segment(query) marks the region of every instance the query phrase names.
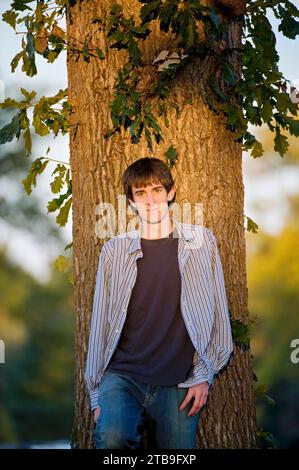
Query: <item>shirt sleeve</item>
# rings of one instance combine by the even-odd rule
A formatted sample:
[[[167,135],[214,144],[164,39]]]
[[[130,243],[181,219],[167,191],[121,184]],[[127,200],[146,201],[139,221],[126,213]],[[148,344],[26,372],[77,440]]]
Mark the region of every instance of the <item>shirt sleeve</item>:
[[[214,261],[213,278],[212,276],[215,305],[215,317],[211,336],[211,340],[207,349],[207,355],[210,360],[214,373],[218,373],[228,362],[233,351],[233,340],[226,293],[224,275],[217,240],[214,236],[213,255]]]
[[[217,239],[213,235],[212,264],[212,283],[215,307],[214,316],[214,320],[210,340],[206,349],[199,359],[198,357],[193,366],[193,372],[191,376],[186,382],[186,386],[190,387],[207,381],[210,386],[213,384],[215,375],[226,365],[233,351],[233,341],[226,294],[224,277],[222,265],[219,252]]]
[[[108,323],[107,319],[109,299],[111,272],[111,262],[106,245],[104,244],[100,253],[99,257],[93,303],[92,316],[90,328],[88,351],[85,373],[85,378],[90,399],[91,408],[92,412],[98,405],[99,384],[102,373],[101,368],[103,362],[105,350],[105,341],[107,333]]]

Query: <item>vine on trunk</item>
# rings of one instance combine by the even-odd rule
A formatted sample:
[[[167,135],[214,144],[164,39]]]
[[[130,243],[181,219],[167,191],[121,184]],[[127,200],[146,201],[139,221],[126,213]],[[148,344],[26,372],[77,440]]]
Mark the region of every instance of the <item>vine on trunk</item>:
[[[105,60],[107,53],[95,44],[93,39],[97,32],[103,31],[109,43],[109,49],[127,50],[127,61],[117,74],[114,86],[114,96],[110,103],[111,116],[113,127],[105,132],[104,138],[109,139],[123,127],[129,132],[132,143],[138,144],[144,132],[149,150],[153,150],[153,138],[157,144],[164,140],[159,118],[163,117],[164,125],[168,127],[168,112],[173,106],[179,118],[181,110],[171,98],[171,91],[177,75],[196,60],[212,64],[211,70],[202,85],[201,96],[213,113],[223,115],[234,140],[243,143],[243,150],[250,150],[253,158],[263,155],[263,146],[248,129],[249,125],[260,126],[265,125],[275,134],[274,148],[282,157],[289,147],[286,132],[299,137],[299,122],[297,118],[299,94],[291,82],[279,71],[275,35],[266,14],[270,9],[280,22],[279,29],[287,38],[294,39],[299,33],[299,10],[289,1],[269,1],[265,0],[245,1],[215,0],[210,7],[199,0],[140,0],[141,5],[138,23],[132,16],[126,17],[121,6],[116,2],[112,3],[109,11],[102,10],[101,16],[92,18],[90,28],[85,38],[75,38],[68,35],[58,23],[67,14],[72,22],[72,7],[82,0],[15,0],[1,18],[22,36],[21,50],[11,61],[12,73],[22,63],[22,71],[31,77],[37,75],[36,54],[43,56],[48,63],[55,61],[64,50],[71,50],[77,60]],[[27,98],[21,102],[7,97],[0,107],[18,110],[9,123],[0,130],[0,143],[5,143],[22,134],[28,156],[31,152],[31,124],[37,134],[43,136],[51,133],[63,135],[69,131],[69,120],[72,107],[67,98],[67,89],[61,90],[53,97],[43,97],[33,104],[36,92],[21,88],[21,92]],[[53,170],[57,183],[52,186],[59,193],[65,185],[67,192],[49,202],[48,211],[59,211],[56,221],[61,226],[66,224],[71,202],[71,187],[70,172],[61,167],[62,162]],[[155,19],[159,22],[160,30],[164,33],[172,32],[175,36],[176,47],[171,50],[161,50],[149,65],[141,55],[140,44],[151,35],[151,24]],[[42,173],[51,159],[45,156],[34,161],[24,182],[28,195],[36,182],[36,176]],[[231,22],[242,22],[242,38],[240,47],[230,47],[227,40],[228,27]],[[172,167],[175,163],[179,151],[171,146],[165,154],[165,160]],[[141,83],[145,68],[150,71],[150,81],[145,86]],[[247,230],[256,231],[257,225],[248,217]],[[34,107],[32,124],[29,119],[27,111],[30,106]],[[241,71],[236,70],[235,61],[241,63]],[[192,105],[192,99],[187,99],[183,106]],[[63,184],[63,175],[68,175]],[[20,26],[25,31],[17,31]]]

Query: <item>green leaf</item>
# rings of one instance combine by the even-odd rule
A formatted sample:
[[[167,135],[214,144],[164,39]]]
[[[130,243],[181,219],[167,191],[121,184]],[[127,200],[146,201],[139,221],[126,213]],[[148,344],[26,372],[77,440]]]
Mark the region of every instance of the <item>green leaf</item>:
[[[130,127],[130,132],[131,136],[139,134],[138,133],[138,131],[140,127],[142,121],[142,117],[140,113],[135,119]]]
[[[150,151],[153,151],[152,141],[150,132],[148,128],[149,127],[145,127],[145,134],[147,142],[148,147]]]
[[[128,46],[127,48],[132,61],[134,65],[134,66],[138,66],[139,62],[140,64],[141,56],[141,52],[137,44],[132,35],[130,35],[128,41]]]
[[[269,101],[265,100],[263,105],[261,109],[261,114],[262,118],[265,122],[269,122],[271,120],[272,116],[272,111],[273,109],[271,104]]]
[[[53,63],[59,54],[58,52],[51,50],[47,55],[47,60],[49,63]]]
[[[20,130],[20,118],[19,113],[12,118],[12,119],[10,123],[6,125],[1,129],[0,130],[0,144],[4,144],[11,141],[16,136],[19,140]]]
[[[27,115],[27,109],[25,108],[20,110],[19,116],[20,128],[24,130],[28,128],[30,124],[30,123],[29,119]]]
[[[30,3],[31,3],[35,0],[15,0],[11,3],[11,7],[15,10],[21,11],[25,11],[27,9],[32,10],[32,8],[27,4]]]
[[[22,49],[22,51],[15,55],[15,56],[12,60],[10,64],[11,66],[11,72],[14,73],[16,68],[17,68],[19,62],[22,56],[23,58],[24,56],[24,52]]]
[[[72,193],[72,189],[70,184],[68,188],[69,189],[65,192],[67,193],[62,194],[57,198],[52,199],[54,200],[49,201],[47,206],[48,212],[54,212],[60,208],[61,208],[64,203],[69,197]]]
[[[10,98],[7,98],[3,101],[5,102],[0,103],[0,108],[3,109],[11,107],[14,108],[19,108],[20,110],[20,103],[15,100]]]
[[[105,57],[105,55],[101,48],[96,47],[96,54],[97,54],[99,58],[103,60]]]
[[[233,338],[235,342],[245,346],[249,346],[250,338],[250,326],[244,323],[239,320],[231,320]]]
[[[278,30],[282,32],[285,36],[291,39],[295,39],[296,37],[299,33],[299,22],[294,19],[288,12],[279,5],[279,11],[282,17],[282,20],[278,28]]]
[[[287,137],[281,134],[277,129],[276,134],[274,140],[274,150],[278,152],[282,158],[287,151],[289,146],[288,140],[287,142]]]
[[[37,70],[35,62],[35,54],[34,37],[32,33],[28,32],[26,36],[27,36],[27,44],[26,49],[28,56],[27,60],[24,61],[24,67],[27,75],[31,77],[37,74]]]
[[[256,140],[256,139],[252,133],[247,131],[244,136],[244,144],[243,146],[244,150],[249,150],[253,145]]]
[[[31,93],[26,90],[27,89],[21,88],[21,91],[23,95],[24,95],[28,102],[29,102],[34,99],[37,93],[33,90]]]
[[[111,102],[109,106],[110,106],[112,112],[117,115],[120,114],[121,111],[123,107],[125,99],[121,94],[117,93],[118,94],[115,94],[114,100]]]
[[[148,113],[150,114],[146,114],[144,121],[148,123],[148,124],[150,128],[152,128],[158,135],[161,131],[161,129],[156,119],[153,115],[152,113]]]
[[[55,267],[58,272],[62,273],[66,272],[68,268],[70,263],[68,258],[62,255],[61,255],[55,260],[54,265]]]
[[[32,143],[31,134],[29,126],[28,126],[25,131],[23,136],[24,138],[25,143],[25,147],[27,151],[27,156],[31,153],[32,147]]]
[[[177,151],[175,147],[174,146],[170,146],[172,147],[169,147],[165,154],[166,155],[167,163],[170,167],[171,169],[174,166],[177,158]]]
[[[42,173],[45,169],[48,163],[48,160],[44,160],[44,162],[42,157],[40,157],[33,162],[26,178],[22,180],[23,185],[25,190],[28,195],[30,195],[32,191],[32,186],[36,187],[36,177]]]
[[[145,22],[154,20],[158,15],[159,9],[160,3],[161,5],[161,0],[156,0],[148,2],[144,5],[143,5],[140,11],[140,16],[142,19],[142,24],[146,23]]]
[[[50,214],[50,212],[54,212],[61,206],[58,204],[59,198],[54,198],[53,200],[49,201],[47,205],[47,209]]]
[[[36,105],[34,109],[32,123],[35,129],[35,131],[38,135],[43,136],[47,135],[51,132],[50,131],[46,125],[42,122],[40,114],[41,112],[40,108],[39,110],[39,105]]]
[[[252,147],[251,154],[253,158],[258,158],[262,156],[264,151],[261,142],[260,142],[256,140],[255,141]]]
[[[87,62],[89,62],[90,58],[90,53],[88,47],[88,45],[85,40],[83,46],[82,51],[83,59]]]
[[[294,119],[290,117],[285,117],[286,123],[287,121],[288,129],[291,135],[293,135],[297,137],[299,137],[299,121],[298,119]]]
[[[64,251],[65,251],[72,248],[73,246],[73,242],[71,242],[71,243],[65,246]]]
[[[8,10],[2,14],[2,20],[9,24],[15,31],[16,24],[16,20],[18,16],[18,12],[17,14],[16,11],[12,10]]]
[[[62,189],[64,184],[64,173],[62,173],[56,177],[53,182],[50,183],[51,189],[54,194],[55,194],[59,193]]]
[[[195,45],[197,35],[196,30],[196,25],[194,19],[195,18],[189,17],[189,21],[186,29],[183,29],[182,35],[185,41],[185,45],[186,49],[188,49]]]
[[[52,175],[59,173],[51,183],[50,185],[53,193],[56,194],[60,192],[65,182],[64,179],[67,175],[67,178],[69,173],[64,165],[60,164],[58,164],[55,169],[52,173]]]
[[[279,112],[286,112],[289,108],[290,110],[296,107],[292,102],[289,95],[286,93],[279,93],[277,96],[277,98],[276,107]]]
[[[68,219],[69,211],[71,207],[72,202],[72,198],[69,198],[66,203],[62,206],[58,215],[56,218],[56,221],[58,225],[62,227],[66,225]]]
[[[145,39],[148,35],[150,33],[150,29],[148,27],[148,23],[146,23],[142,25],[137,27],[133,27],[131,30],[134,37]]]
[[[247,220],[247,226],[246,230],[250,232],[257,233],[258,233],[258,226],[250,217],[246,216]]]

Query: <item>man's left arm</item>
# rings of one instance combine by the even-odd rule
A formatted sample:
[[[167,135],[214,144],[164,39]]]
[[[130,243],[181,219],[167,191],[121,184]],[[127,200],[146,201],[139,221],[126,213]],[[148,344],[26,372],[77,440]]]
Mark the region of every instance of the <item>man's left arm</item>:
[[[233,351],[233,341],[226,294],[223,270],[218,246],[218,242],[215,236],[213,236],[213,246],[212,261],[214,266],[212,279],[215,305],[215,316],[209,343],[203,355],[194,363],[192,376],[190,379],[190,386],[187,394],[179,409],[183,410],[193,396],[194,400],[193,406],[188,415],[189,416],[198,412],[199,410],[206,402],[209,390],[214,381],[214,375],[218,373],[227,363]]]

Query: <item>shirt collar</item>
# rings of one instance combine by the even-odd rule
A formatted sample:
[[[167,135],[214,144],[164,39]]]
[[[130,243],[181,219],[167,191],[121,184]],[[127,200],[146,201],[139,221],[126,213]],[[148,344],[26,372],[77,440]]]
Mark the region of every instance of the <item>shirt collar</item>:
[[[174,217],[170,216],[170,218],[173,223],[174,228],[176,229],[178,234],[178,238],[183,240],[184,241],[188,242],[193,240],[194,238],[191,228],[182,223]],[[130,240],[128,248],[128,252],[131,253],[135,252],[137,250],[141,249],[140,232],[140,228],[136,230],[126,233],[126,237]]]

